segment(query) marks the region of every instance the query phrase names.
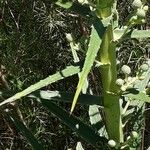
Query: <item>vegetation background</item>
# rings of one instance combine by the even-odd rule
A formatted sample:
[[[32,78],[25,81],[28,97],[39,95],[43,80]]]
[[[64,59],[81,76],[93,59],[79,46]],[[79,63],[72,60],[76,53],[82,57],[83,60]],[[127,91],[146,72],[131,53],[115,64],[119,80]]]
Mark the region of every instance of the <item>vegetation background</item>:
[[[82,42],[82,38],[89,36],[90,27],[90,23],[79,15],[62,9],[56,6],[53,1],[45,0],[12,0],[1,0],[0,3],[0,91],[4,90],[17,92],[58,71],[73,63],[73,60],[70,48],[65,36],[65,33],[72,33],[75,37],[76,41]],[[24,123],[32,132],[39,141],[44,145],[45,149],[58,150],[66,150],[70,148],[75,149],[76,143],[81,140],[85,149],[92,150],[92,147],[81,139],[67,127],[57,118],[46,110],[40,105],[32,101],[23,101],[17,103],[16,112],[19,113],[20,118]],[[150,58],[150,39],[141,41],[131,40],[124,41],[117,50],[118,63],[123,64],[128,64],[135,70],[141,62],[147,58]],[[0,110],[0,149],[3,150],[9,149],[10,150],[27,150],[31,148],[25,138],[21,135],[10,121],[5,113]],[[78,76],[73,76],[61,81],[46,87],[45,89],[63,91],[74,92],[78,81]],[[118,3],[118,9],[120,16],[120,25],[122,25],[131,11],[131,0],[120,0]],[[100,82],[96,75],[97,70],[95,69],[91,71],[89,77],[90,85],[94,93],[98,95],[100,94],[100,87],[98,87]],[[79,117],[86,122],[89,123],[87,109],[78,105],[75,111],[75,115]],[[145,141],[143,137],[143,148],[150,146],[148,139],[150,139],[150,130],[144,126],[148,126],[147,122],[146,125],[141,127],[146,129],[145,133],[144,131]],[[147,14],[147,24],[137,26],[138,29],[146,29],[150,28],[150,10]],[[63,106],[66,110],[70,111],[70,104],[64,104],[62,101],[59,105]],[[84,54],[79,51],[79,56],[82,61],[84,58]],[[11,110],[13,106],[7,106],[5,110]],[[150,120],[147,114],[145,120]],[[144,119],[143,116],[139,116],[140,120]],[[146,3],[150,6],[150,0]],[[2,102],[3,97],[0,97]]]

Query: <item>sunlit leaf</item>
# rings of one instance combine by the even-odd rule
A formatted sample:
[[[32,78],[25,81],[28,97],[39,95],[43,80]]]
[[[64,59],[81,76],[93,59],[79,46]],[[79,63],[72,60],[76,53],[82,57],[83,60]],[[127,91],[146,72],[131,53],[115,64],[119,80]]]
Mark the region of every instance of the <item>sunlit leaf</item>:
[[[7,99],[0,103],[0,107],[1,106],[5,104],[10,103],[27,95],[35,91],[48,85],[55,82],[65,78],[71,76],[80,72],[80,67],[78,66],[70,66],[65,69],[56,73],[57,74],[51,75],[48,77],[40,81],[33,85],[32,85],[26,89],[20,92],[19,92],[13,96]]]
[[[73,101],[71,109],[71,113],[72,113],[74,109],[77,102],[78,97],[81,91],[87,77],[92,67],[95,60],[95,56],[96,57],[102,41],[102,39],[101,39],[105,31],[105,29],[103,25],[99,20],[99,22],[96,20],[94,25],[92,27],[90,39],[88,51],[87,51],[85,60],[84,64],[80,77],[77,88]]]

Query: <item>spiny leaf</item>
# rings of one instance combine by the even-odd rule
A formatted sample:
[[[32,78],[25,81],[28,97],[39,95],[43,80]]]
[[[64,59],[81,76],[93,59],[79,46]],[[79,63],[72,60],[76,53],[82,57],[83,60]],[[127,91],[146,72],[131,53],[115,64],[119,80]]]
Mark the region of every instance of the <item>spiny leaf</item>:
[[[43,146],[42,146],[32,134],[29,130],[30,129],[27,129],[23,123],[18,120],[18,119],[11,115],[10,118],[11,120],[22,134],[23,134],[32,146],[34,150],[44,150]]]
[[[19,92],[13,96],[7,99],[0,103],[0,107],[1,106],[5,104],[10,103],[27,95],[35,91],[48,85],[55,82],[65,78],[71,76],[80,72],[80,67],[78,66],[70,66],[65,69],[56,73],[56,74],[50,76],[44,79],[33,85],[32,85],[26,89],[20,92]]]
[[[107,146],[107,140],[104,138],[99,136],[97,132],[91,128],[91,127],[84,123],[80,120],[72,115],[70,117],[70,114],[68,113],[60,107],[48,100],[45,100],[41,99],[41,102],[44,107],[45,107],[59,118],[68,126],[74,131],[80,135],[82,137],[88,142],[94,146],[97,147],[102,148],[106,146]]]
[[[80,75],[80,77],[77,88],[73,101],[71,109],[71,113],[72,113],[74,109],[77,102],[78,97],[81,91],[87,77],[93,65],[95,58],[96,57],[102,41],[101,37],[102,37],[105,31],[105,29],[102,23],[100,22],[96,22],[98,20],[96,20],[94,25],[93,24],[91,34],[89,46],[86,56],[84,64],[82,71]]]

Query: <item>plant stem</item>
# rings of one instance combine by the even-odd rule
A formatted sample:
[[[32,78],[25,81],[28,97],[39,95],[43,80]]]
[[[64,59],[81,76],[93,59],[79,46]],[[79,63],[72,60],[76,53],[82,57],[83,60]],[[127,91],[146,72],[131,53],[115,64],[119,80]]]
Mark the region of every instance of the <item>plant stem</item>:
[[[116,54],[115,50],[116,46],[114,42],[113,41],[113,29],[112,25],[109,25],[104,35],[102,44],[100,50],[100,62],[109,65],[101,66],[100,65],[100,70],[103,87],[103,101],[105,114],[106,120],[106,128],[108,133],[109,139],[112,139],[116,141],[117,142],[123,142],[123,136],[122,125],[120,107],[119,98],[120,98],[118,94],[117,96],[118,89],[115,83],[117,78],[116,63]]]

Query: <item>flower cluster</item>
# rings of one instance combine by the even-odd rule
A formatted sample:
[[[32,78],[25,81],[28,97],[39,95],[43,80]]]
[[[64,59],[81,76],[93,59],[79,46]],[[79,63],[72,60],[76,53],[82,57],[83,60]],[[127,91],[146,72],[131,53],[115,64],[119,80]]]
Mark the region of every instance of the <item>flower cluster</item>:
[[[123,92],[130,88],[133,88],[135,83],[136,83],[137,80],[144,80],[145,78],[145,74],[148,70],[150,66],[150,64],[148,60],[147,62],[146,62],[140,66],[138,71],[135,77],[132,77],[130,76],[131,72],[131,68],[127,65],[123,65],[121,69],[122,73],[126,76],[125,77],[124,79],[120,78],[119,77],[116,81],[116,84]]]
[[[148,6],[146,5],[144,6],[141,0],[134,0],[132,4],[133,7],[135,11],[135,14],[131,17],[130,22],[132,22],[132,24],[146,23],[145,22],[146,13],[148,10]]]

